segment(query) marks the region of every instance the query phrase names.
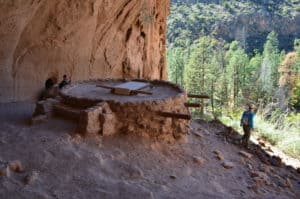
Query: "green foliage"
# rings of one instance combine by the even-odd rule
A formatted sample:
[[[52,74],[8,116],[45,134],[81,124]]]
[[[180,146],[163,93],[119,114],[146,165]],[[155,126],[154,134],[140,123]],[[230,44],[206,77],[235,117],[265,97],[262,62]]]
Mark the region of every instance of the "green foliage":
[[[237,16],[247,14],[251,15],[257,13],[262,13],[269,12],[268,14],[279,18],[284,17],[294,18],[300,12],[296,10],[299,5],[291,0],[274,0],[270,1],[248,0],[235,1],[225,0],[220,1],[218,0],[205,1],[187,0],[172,0],[171,13],[168,19],[168,31],[167,35],[168,39],[168,45],[180,45],[181,40],[189,39],[191,44],[201,36],[210,34],[212,36],[214,31],[218,33],[217,37],[222,37],[221,33],[222,31],[222,26],[220,26],[221,30],[216,31],[216,27],[223,24],[235,23]],[[264,42],[264,38],[256,42],[248,41],[245,35],[241,35],[241,40],[247,48],[245,50],[250,54],[254,48],[262,49],[262,45]],[[232,38],[223,37],[227,41],[231,41]]]
[[[273,111],[272,110],[272,114],[268,121],[268,122],[272,124],[278,129],[283,129],[285,126],[285,122],[287,115],[288,114],[278,108]]]
[[[254,56],[250,59],[249,64],[248,64],[246,69],[248,74],[249,74],[248,79],[248,89],[246,86],[245,91],[245,96],[248,92],[248,97],[249,101],[258,102],[261,96],[260,94],[261,92],[261,87],[259,86],[259,82],[258,82],[260,74],[260,70],[263,59],[263,57],[258,51],[254,51]]]
[[[282,57],[278,49],[278,43],[277,34],[273,31],[267,36],[267,40],[264,46],[263,57],[260,74],[259,81],[260,82],[259,87],[260,85],[262,89],[261,91],[266,94],[264,98],[266,99],[270,99],[274,92],[277,86],[279,78],[278,68],[282,59]]]
[[[265,105],[273,102],[275,92],[278,88],[279,74],[278,70],[284,57],[288,57],[284,51],[280,52],[279,47],[278,36],[275,31],[270,32],[268,36],[261,40],[266,40],[262,53],[257,50],[247,54],[245,50],[246,44],[233,41],[230,43],[216,39],[214,33],[210,31],[210,26],[225,19],[228,20],[233,16],[232,12],[253,12],[262,7],[279,15],[293,16],[292,7],[287,6],[286,1],[260,1],[256,0],[248,1],[244,0],[240,1],[222,1],[222,4],[218,4],[219,1],[203,1],[189,0],[190,4],[178,0],[176,4],[172,6],[170,19],[168,21],[169,30],[168,33],[168,47],[167,52],[168,72],[169,80],[183,85],[188,92],[196,94],[204,93],[208,94],[211,98],[210,100],[201,100],[201,103],[206,105],[206,108],[196,109],[190,109],[194,117],[203,117],[209,115],[215,118],[219,118],[228,125],[242,131],[239,125],[242,110],[239,107],[248,102],[252,102],[257,104],[261,104],[263,109]],[[289,114],[285,111],[278,109],[272,112],[271,116],[267,121],[258,115],[255,123],[257,134],[279,147],[288,154],[300,157],[300,114]],[[295,84],[291,84],[290,93],[290,105],[296,109],[300,110],[300,65],[300,61],[294,61],[289,69],[297,73]],[[295,40],[295,50],[297,54],[296,60],[300,59],[300,40]],[[294,52],[289,54],[294,56]]]
[[[294,49],[297,53],[299,57],[300,55],[300,39],[295,39],[294,44]]]
[[[168,75],[168,79],[171,81],[182,85],[183,84],[183,80],[184,68],[186,60],[188,55],[186,51],[182,48],[178,47],[174,48],[167,49],[167,61]]]
[[[224,75],[226,71],[225,68],[225,52],[224,48],[223,43],[218,41],[211,37],[207,36],[203,36],[196,40],[192,47],[190,51],[191,55],[189,60],[186,64],[184,76],[184,85],[186,89],[189,93],[196,93],[194,94],[205,93],[212,97],[211,98],[210,103],[211,107],[211,111],[214,116],[218,115],[216,111],[218,111],[218,107],[222,105],[227,102],[227,84],[225,84],[227,80]],[[203,107],[200,111],[203,116]]]
[[[296,128],[300,129],[300,114],[293,113],[289,115],[286,119],[285,128]]]
[[[230,101],[232,105],[236,105],[240,104],[238,96],[243,93],[244,87],[248,84],[249,80],[249,74],[247,74],[246,66],[247,66],[249,61],[247,55],[241,47],[240,47],[238,42],[234,41],[235,42],[232,42],[228,51],[227,51],[225,59],[227,60],[226,75],[227,80],[228,78],[228,90],[230,94],[231,98],[231,101]]]
[[[192,48],[191,57],[187,65],[186,72],[184,77],[185,87],[187,91],[193,93],[198,94],[204,91],[205,90],[206,70],[210,66],[213,55],[213,51],[214,45],[217,43],[212,38],[205,36],[197,40]]]
[[[287,154],[293,157],[298,158],[300,157],[300,125],[295,125],[291,126],[291,124],[297,124],[300,118],[300,113],[298,114],[293,114],[287,117],[282,123],[282,128],[280,129],[275,125],[266,120],[259,115],[255,115],[254,125],[255,129],[254,134],[264,139],[280,149]],[[239,122],[242,111],[236,111],[232,113],[227,113],[227,115],[220,118],[222,122],[234,128],[242,134],[243,132],[239,125]]]
[[[292,90],[290,100],[290,104],[295,107],[295,108],[299,110],[300,108],[300,79],[299,79],[295,81],[297,82],[296,83],[294,88],[292,88]]]

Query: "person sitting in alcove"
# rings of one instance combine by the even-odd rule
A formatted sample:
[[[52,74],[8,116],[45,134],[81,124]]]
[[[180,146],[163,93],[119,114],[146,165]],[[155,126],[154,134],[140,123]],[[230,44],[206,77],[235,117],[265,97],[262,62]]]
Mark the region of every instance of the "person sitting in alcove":
[[[65,73],[63,76],[63,80],[61,81],[59,85],[59,89],[61,89],[65,86],[71,83],[71,80],[68,80],[67,76]]]

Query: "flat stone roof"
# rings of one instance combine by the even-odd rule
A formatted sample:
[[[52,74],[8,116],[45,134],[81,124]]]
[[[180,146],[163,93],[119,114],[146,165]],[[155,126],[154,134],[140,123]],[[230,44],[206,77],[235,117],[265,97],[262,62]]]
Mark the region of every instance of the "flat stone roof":
[[[175,84],[165,81],[157,81],[159,80],[147,81],[143,80],[142,83],[147,83],[151,86],[147,86],[141,89],[141,91],[151,92],[153,95],[139,94],[127,96],[125,95],[119,95],[111,93],[111,89],[104,88],[100,87],[97,87],[97,85],[102,85],[110,87],[116,87],[123,83],[129,82],[131,81],[121,80],[112,79],[110,80],[93,80],[80,82],[73,85],[68,86],[61,91],[62,96],[64,97],[95,101],[109,101],[111,100],[119,102],[135,102],[152,101],[175,97],[176,96],[181,95],[185,93],[183,89],[179,86]]]

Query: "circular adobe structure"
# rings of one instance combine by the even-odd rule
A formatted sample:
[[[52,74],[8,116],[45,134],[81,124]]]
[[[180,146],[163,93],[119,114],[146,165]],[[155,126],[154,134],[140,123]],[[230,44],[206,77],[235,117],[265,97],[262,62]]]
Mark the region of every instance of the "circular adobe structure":
[[[60,95],[66,104],[77,107],[82,107],[84,108],[92,106],[100,102],[118,103],[140,103],[158,101],[166,99],[174,98],[185,95],[185,91],[181,87],[177,85],[167,81],[155,80],[150,81],[144,80],[131,80],[134,82],[139,82],[144,83],[149,85],[144,88],[140,90],[148,92],[152,93],[149,95],[138,93],[134,95],[120,95],[112,93],[110,88],[96,87],[99,85],[110,87],[114,87],[118,85],[123,84],[130,81],[123,79],[99,79],[97,80],[91,80],[79,82],[68,86],[61,91]]]
[[[190,117],[187,107],[185,107],[186,93],[180,86],[166,81],[154,80],[132,80],[132,81],[121,79],[99,79],[79,82],[64,88],[60,93],[61,98],[60,105],[55,108],[57,114],[67,111],[63,110],[67,107],[77,110],[78,115],[77,119],[80,132],[87,134],[95,134],[99,133],[103,135],[111,135],[117,133],[134,133],[157,138],[161,140],[173,141],[185,137],[189,128],[188,124]],[[75,111],[69,113],[70,118],[75,115]]]

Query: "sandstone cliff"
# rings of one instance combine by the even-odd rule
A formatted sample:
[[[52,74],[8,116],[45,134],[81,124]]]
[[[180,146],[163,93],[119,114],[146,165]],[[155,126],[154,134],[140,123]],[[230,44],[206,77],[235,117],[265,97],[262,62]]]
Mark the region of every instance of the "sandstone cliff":
[[[72,81],[93,78],[119,77],[126,78],[166,79],[165,59],[165,44],[166,20],[169,10],[169,0],[50,0],[16,0],[12,1],[0,1],[0,102],[32,99],[44,85],[44,80],[53,75],[60,81],[64,73],[72,77]]]
[[[279,45],[280,49],[284,49],[290,51],[293,47],[295,39],[300,37],[300,14],[293,17],[284,17],[275,15],[269,12],[259,11],[259,12],[248,14],[243,14],[236,16],[231,19],[222,21],[214,25],[213,30],[218,38],[222,38],[228,41],[236,40],[240,41],[243,46],[249,51],[251,51],[256,48],[263,50],[262,49],[267,36],[271,31],[276,31],[278,34]]]
[[[271,0],[267,1],[251,0],[241,0],[237,1],[223,0],[172,0],[171,14],[168,21],[168,43],[170,46],[175,45],[182,45],[180,42],[187,39],[193,41],[199,38],[203,33],[228,42],[235,40],[239,41],[248,53],[253,53],[254,48],[262,51],[267,36],[271,31],[275,31],[278,35],[279,45],[280,50],[292,51],[295,38],[300,38],[300,6],[299,1],[287,0]]]

